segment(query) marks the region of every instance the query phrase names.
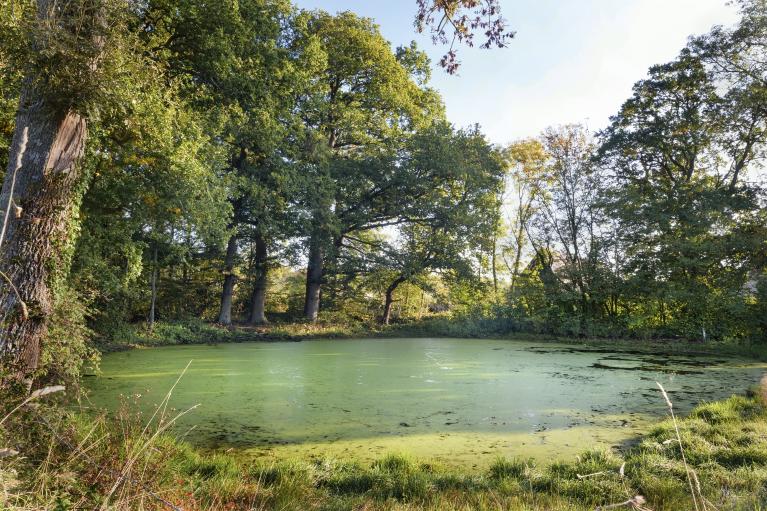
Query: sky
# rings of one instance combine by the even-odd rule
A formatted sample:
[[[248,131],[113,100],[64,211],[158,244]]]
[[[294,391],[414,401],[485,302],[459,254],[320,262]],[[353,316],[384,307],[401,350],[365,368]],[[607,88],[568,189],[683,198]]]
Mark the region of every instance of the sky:
[[[737,20],[737,8],[726,5],[726,0],[501,0],[503,12],[516,36],[505,49],[481,50],[462,47],[458,51],[462,65],[457,76],[447,75],[437,64],[446,48],[433,45],[427,35],[416,34],[413,25],[416,0],[294,0],[299,7],[334,12],[349,10],[374,19],[380,26],[382,34],[396,47],[414,40],[433,58],[432,84],[444,97],[449,120],[460,127],[479,124],[493,143],[504,144],[521,138],[535,136],[547,127],[571,123],[581,123],[594,131],[604,128],[613,114],[630,95],[633,83],[645,77],[650,66],[673,60],[691,35],[705,33],[715,24],[730,25]]]

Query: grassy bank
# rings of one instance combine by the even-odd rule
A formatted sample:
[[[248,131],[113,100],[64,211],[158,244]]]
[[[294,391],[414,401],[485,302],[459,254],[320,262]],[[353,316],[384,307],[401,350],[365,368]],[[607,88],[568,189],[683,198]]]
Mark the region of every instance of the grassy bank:
[[[541,342],[554,342],[568,344],[669,353],[711,353],[742,356],[767,361],[767,345],[747,343],[742,344],[714,342],[703,343],[676,339],[640,339],[561,336],[510,330],[495,320],[433,318],[423,321],[385,326],[374,323],[276,323],[259,327],[250,327],[239,325],[224,327],[199,320],[168,323],[160,322],[150,331],[145,324],[127,325],[100,341],[97,346],[101,352],[119,351],[141,347],[152,347],[173,345],[248,342],[302,341],[317,339],[387,338],[403,337],[408,338],[434,337],[508,339]]]
[[[672,421],[659,422],[628,452],[586,452],[574,460],[546,465],[518,459],[498,459],[486,472],[464,472],[394,454],[369,465],[333,460],[312,463],[300,461],[271,464],[243,461],[229,453],[205,454],[162,433],[172,420],[170,413],[141,418],[133,416],[127,406],[110,419],[68,412],[54,406],[24,409],[12,415],[0,429],[0,444],[20,452],[0,461],[0,508],[12,510],[128,509],[239,510],[243,509],[320,510],[474,510],[592,510],[600,506],[624,503],[622,509],[691,510],[756,510],[767,509],[767,407],[757,393],[700,406],[678,423],[685,459]]]

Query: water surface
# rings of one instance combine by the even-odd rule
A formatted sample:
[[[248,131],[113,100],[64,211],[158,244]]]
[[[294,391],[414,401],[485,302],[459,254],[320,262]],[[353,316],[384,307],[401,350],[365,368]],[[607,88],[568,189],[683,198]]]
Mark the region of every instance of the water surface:
[[[647,423],[667,413],[654,382],[659,381],[668,389],[676,409],[683,414],[699,402],[720,399],[743,391],[758,381],[764,371],[763,365],[725,357],[669,355],[506,340],[419,339],[365,340],[252,343],[142,349],[106,355],[102,361],[102,375],[88,380],[93,405],[114,410],[123,398],[134,401],[148,413],[160,402],[190,360],[191,365],[175,389],[170,405],[180,411],[199,404],[198,408],[178,420],[175,432],[198,446],[213,448],[235,448],[248,455],[272,458],[342,456],[367,461],[388,452],[406,452],[455,464],[486,464],[499,455],[534,457],[539,459],[568,458],[589,447],[615,445],[638,434]]]

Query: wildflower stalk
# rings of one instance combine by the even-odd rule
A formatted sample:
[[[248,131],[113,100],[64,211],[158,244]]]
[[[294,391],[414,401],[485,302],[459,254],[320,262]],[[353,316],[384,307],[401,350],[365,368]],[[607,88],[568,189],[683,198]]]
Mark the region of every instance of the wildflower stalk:
[[[691,470],[687,463],[685,454],[677,421],[673,409],[673,405],[664,387],[658,382],[656,382],[665,400],[670,412],[675,430],[680,449],[682,460],[684,465],[695,510],[700,511],[700,509],[693,484],[693,479],[691,475]],[[704,511],[705,511],[705,504],[704,506]]]

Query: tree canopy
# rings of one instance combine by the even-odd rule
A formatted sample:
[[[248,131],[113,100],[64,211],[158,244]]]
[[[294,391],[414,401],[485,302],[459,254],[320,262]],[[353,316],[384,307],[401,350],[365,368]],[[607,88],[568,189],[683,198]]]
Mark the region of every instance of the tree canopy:
[[[4,285],[2,350],[20,375],[76,375],[66,357],[84,358],[92,339],[106,341],[138,324],[202,319],[226,325],[300,321],[407,322],[434,316],[458,320],[477,317],[502,329],[568,334],[764,340],[767,248],[764,178],[767,131],[767,26],[762,0],[740,0],[741,22],[692,38],[674,61],[653,66],[605,128],[595,134],[576,124],[559,126],[501,148],[488,142],[479,127],[456,127],[447,122],[442,98],[430,85],[432,62],[414,43],[393,49],[373,20],[355,14],[300,10],[286,0],[255,0],[215,3],[193,0],[112,1],[78,0],[61,7],[42,0],[0,4],[0,159],[7,173],[1,202],[10,214],[2,243]],[[511,35],[496,2],[418,2],[416,30],[430,31],[437,43],[473,45],[475,33],[485,47],[505,45]],[[452,45],[440,64],[453,73],[459,64]],[[61,341],[62,327],[78,334]]]

